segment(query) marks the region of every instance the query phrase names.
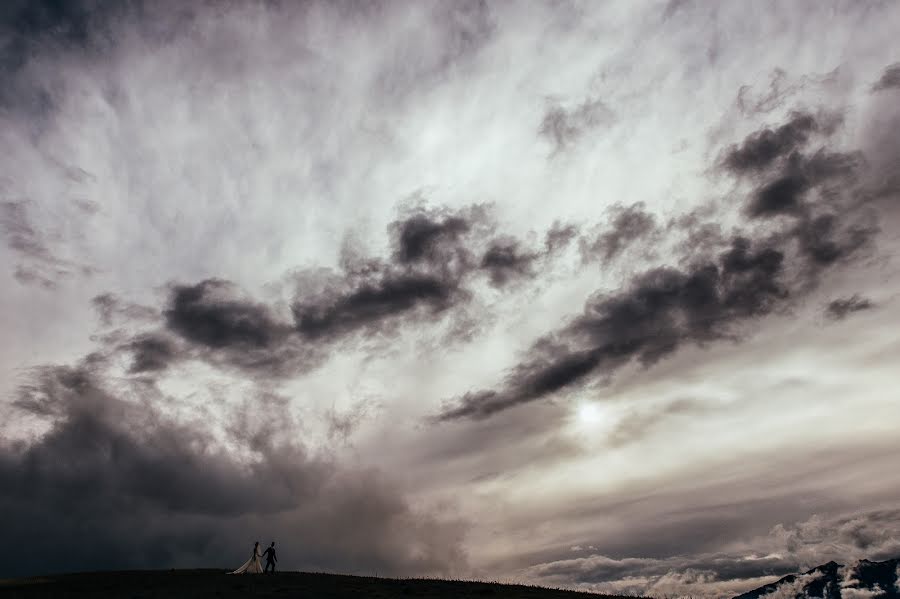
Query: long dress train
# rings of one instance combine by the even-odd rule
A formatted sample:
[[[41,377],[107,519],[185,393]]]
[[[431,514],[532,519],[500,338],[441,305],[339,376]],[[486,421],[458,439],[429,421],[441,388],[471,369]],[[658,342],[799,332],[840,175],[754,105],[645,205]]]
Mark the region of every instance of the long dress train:
[[[254,547],[253,554],[247,562],[231,573],[232,574],[262,574],[263,570],[262,565],[260,560],[262,556],[258,551],[258,545]]]

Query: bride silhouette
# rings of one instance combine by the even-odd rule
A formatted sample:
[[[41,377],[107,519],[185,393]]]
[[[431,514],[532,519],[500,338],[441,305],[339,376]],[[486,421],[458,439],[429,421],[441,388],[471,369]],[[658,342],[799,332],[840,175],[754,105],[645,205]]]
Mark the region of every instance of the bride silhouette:
[[[258,550],[259,542],[257,541],[254,546],[252,554],[249,560],[236,570],[230,573],[233,574],[260,574],[264,572],[260,560],[262,556]]]

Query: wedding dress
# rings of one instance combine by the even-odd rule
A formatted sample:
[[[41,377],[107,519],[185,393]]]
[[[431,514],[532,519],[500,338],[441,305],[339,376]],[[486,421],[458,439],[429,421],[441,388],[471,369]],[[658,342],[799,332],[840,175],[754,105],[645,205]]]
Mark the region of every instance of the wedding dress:
[[[230,573],[233,574],[259,574],[263,573],[263,568],[260,560],[262,556],[258,550],[258,544],[254,546],[253,553],[248,561],[236,570]]]

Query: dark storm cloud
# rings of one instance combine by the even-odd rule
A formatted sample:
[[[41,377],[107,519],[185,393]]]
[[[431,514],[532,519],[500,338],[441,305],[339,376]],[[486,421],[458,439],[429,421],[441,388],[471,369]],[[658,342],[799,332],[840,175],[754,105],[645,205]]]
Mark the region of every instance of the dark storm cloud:
[[[828,193],[827,183],[835,181],[846,187],[848,180],[864,164],[860,152],[831,152],[822,147],[812,152],[806,151],[814,134],[827,139],[843,121],[839,114],[823,113],[816,115],[805,112],[793,112],[786,124],[776,128],[765,128],[749,136],[740,144],[730,146],[723,154],[719,164],[726,172],[758,182],[758,186],[746,208],[746,214],[754,219],[783,215],[801,216],[808,212],[809,207],[804,201],[811,190],[822,186],[822,193]]]
[[[93,27],[100,25],[111,9],[122,4],[103,0],[9,0],[0,9],[0,30],[10,38],[9,43],[16,44],[28,43],[42,36],[78,43],[85,43],[89,36]],[[7,53],[16,48],[7,48]]]
[[[370,335],[392,332],[406,318],[418,319],[425,316],[446,315],[450,309],[467,302],[471,295],[465,287],[467,278],[478,266],[474,251],[481,237],[492,229],[486,208],[477,206],[458,211],[414,209],[388,226],[393,249],[391,262],[382,262],[376,259],[357,259],[353,262],[366,266],[331,276],[324,283],[303,281],[299,283],[297,296],[292,305],[295,328],[302,338],[312,341],[329,341],[360,332]],[[318,291],[307,290],[315,286],[324,287]]]
[[[132,362],[128,372],[135,373],[153,372],[166,369],[170,364],[180,358],[179,352],[175,344],[169,339],[161,335],[145,334],[137,337],[126,345],[126,349],[132,352]]]
[[[754,200],[748,207],[748,211],[751,216],[757,217],[770,216],[785,213],[799,213],[801,209],[801,197],[809,188],[809,184],[806,178],[798,174],[793,175],[786,175],[764,185],[758,192]]]
[[[634,358],[647,367],[687,342],[702,343],[731,336],[737,323],[772,312],[789,294],[782,280],[784,254],[770,247],[754,246],[750,240],[741,237],[733,239],[731,248],[719,256],[717,262],[700,262],[691,269],[657,268],[637,276],[628,289],[615,294],[597,296],[588,302],[583,313],[559,331],[543,337],[534,344],[525,360],[510,372],[501,391],[484,391],[467,394],[446,408],[440,419],[483,418],[517,404],[536,400],[582,382],[599,370],[608,375]]]
[[[746,207],[747,215],[756,218],[764,218],[785,214],[797,216],[807,213],[809,207],[804,201],[808,192],[812,189],[835,180],[843,183],[857,171],[862,163],[859,153],[843,153],[820,150],[811,155],[792,154],[779,170],[775,171],[769,180],[761,184]],[[824,192],[828,191],[827,187],[823,187]]]
[[[167,326],[187,340],[214,349],[232,347],[242,350],[268,349],[279,344],[287,333],[289,328],[277,321],[266,306],[237,298],[233,284],[219,279],[208,279],[193,285],[178,285],[173,288],[170,306],[164,313]]]
[[[538,131],[540,135],[544,137],[553,144],[555,153],[560,151],[579,140],[587,133],[613,122],[613,112],[599,99],[587,99],[575,108],[568,109],[559,104],[553,104],[547,110],[540,124]]]
[[[841,320],[853,313],[871,309],[875,307],[872,301],[857,294],[847,298],[841,298],[833,300],[827,304],[825,311],[827,316],[835,320]]]
[[[636,241],[647,237],[657,229],[656,221],[653,215],[647,212],[643,203],[639,203],[628,206],[615,205],[610,211],[610,228],[600,233],[592,240],[582,239],[580,247],[583,261],[590,261],[598,258],[604,262],[608,262],[619,255],[630,245]]]
[[[498,288],[513,280],[536,276],[538,261],[549,256],[555,246],[543,251],[524,250],[520,242],[509,236],[493,236],[495,227],[486,208],[476,206],[458,211],[413,209],[388,226],[392,249],[388,260],[363,255],[348,242],[343,246],[340,271],[318,270],[295,274],[296,290],[288,315],[246,297],[232,282],[212,278],[193,284],[173,285],[167,305],[161,312],[165,327],[189,345],[177,352],[171,344],[158,344],[159,335],[137,338],[121,348],[132,353],[136,371],[159,369],[182,358],[193,357],[267,376],[303,373],[323,361],[333,343],[361,334],[369,337],[391,335],[407,323],[436,318],[464,318],[456,312],[473,298],[469,286],[475,277],[486,276]],[[137,320],[148,316],[147,308],[124,302],[109,293],[92,300],[104,324],[111,324],[114,314]],[[560,227],[551,231],[559,244],[575,233]]]
[[[900,88],[900,63],[896,63],[886,67],[886,68],[878,82],[877,82],[872,86],[872,90],[876,92],[894,88]]]
[[[31,443],[0,445],[0,505],[6,520],[4,534],[9,541],[0,552],[5,576],[94,569],[188,567],[192,566],[233,567],[240,564],[249,546],[260,536],[277,539],[283,561],[296,567],[387,573],[448,572],[463,564],[459,524],[414,511],[388,481],[376,472],[345,470],[330,461],[310,457],[300,446],[275,443],[271,434],[285,414],[271,414],[272,421],[252,424],[268,411],[241,420],[233,441],[256,453],[251,464],[239,461],[193,427],[171,421],[142,399],[148,390],[121,390],[118,398],[88,368],[45,367],[23,386],[17,408],[48,423],[50,431]]]
[[[874,224],[864,223],[855,223],[843,224],[840,218],[834,214],[825,214],[802,221],[796,230],[797,237],[801,251],[807,255],[812,269],[827,267],[846,259],[868,244],[871,239],[878,231],[878,227]]]
[[[712,220],[708,208],[700,208],[670,219],[665,226],[664,232],[669,235],[678,234],[684,237],[676,245],[679,254],[689,260],[695,255],[711,255],[727,246],[729,242],[721,224]]]
[[[787,307],[817,283],[820,273],[858,254],[878,232],[858,183],[863,162],[859,154],[832,152],[820,149],[811,154],[800,153],[807,131],[832,127],[834,119],[826,115],[822,124],[795,113],[786,127],[751,135],[741,144],[730,149],[725,162],[727,169],[743,172],[762,170],[760,177],[774,177],[749,196],[744,212],[754,218],[788,213],[794,217],[779,230],[758,239],[739,232],[731,238],[728,248],[713,256],[696,252],[682,268],[660,267],[635,276],[623,291],[599,294],[587,302],[583,313],[555,332],[543,336],[528,350],[520,364],[510,370],[499,389],[469,392],[445,405],[438,419],[485,418],[510,407],[543,398],[598,377],[607,377],[632,360],[646,367],[683,346],[736,337],[744,323]],[[598,238],[603,256],[616,252],[631,234],[647,231],[651,224],[638,213],[622,211],[611,236]]]
[[[390,262],[352,257],[347,258],[343,273],[332,276],[323,281],[300,281],[292,310],[297,332],[308,341],[327,341],[358,333],[376,335],[393,332],[405,319],[416,320],[438,316],[454,319],[454,310],[468,303],[473,295],[469,285],[475,277],[486,274],[494,287],[502,287],[516,279],[533,279],[542,260],[561,247],[575,234],[573,229],[556,225],[548,233],[546,251],[525,249],[521,241],[506,235],[494,235],[495,227],[488,209],[482,205],[455,211],[414,209],[388,226],[393,250]]]
[[[516,279],[534,277],[534,264],[540,258],[540,254],[524,250],[518,241],[511,238],[493,240],[482,257],[480,267],[489,273],[491,283],[496,287],[501,287]]]
[[[219,279],[208,279],[192,285],[177,285],[172,288],[168,306],[162,313],[166,327],[197,350],[193,355],[218,365],[235,367],[250,375],[279,376],[302,373],[319,364],[324,357],[320,348],[304,345],[296,335],[292,322],[278,318],[269,307],[242,296],[233,283]]]
[[[396,248],[395,256],[398,263],[407,264],[424,261],[436,264],[444,263],[451,259],[453,254],[461,251],[460,238],[471,230],[471,226],[467,219],[458,215],[436,215],[425,213],[419,213],[395,222],[391,226]]]
[[[113,25],[114,20],[140,8],[141,2],[116,2],[101,0],[12,0],[0,4],[0,69],[6,76],[0,90],[0,106],[13,108],[25,114],[39,118],[48,116],[56,106],[57,96],[64,83],[57,73],[48,77],[46,71],[37,76],[42,61],[49,58],[55,60],[77,56],[100,56],[114,44]],[[32,65],[38,65],[36,72],[30,72]]]
[[[400,272],[381,272],[377,277],[351,281],[341,289],[334,289],[313,298],[298,299],[292,307],[296,330],[303,338],[310,340],[327,340],[341,337],[360,331],[371,333],[387,331],[398,323],[392,321],[400,316],[414,313],[438,315],[468,297],[468,293],[461,289],[456,280],[443,278],[434,273]]]
[[[768,166],[778,158],[786,155],[795,149],[805,144],[809,138],[810,134],[818,130],[818,124],[815,118],[807,113],[795,113],[789,122],[773,130],[767,128],[748,137],[742,144],[730,147],[723,158],[723,163],[727,169],[738,174],[759,170]]]
[[[11,0],[0,5],[0,67],[6,74],[21,68],[37,45],[58,38],[79,43],[87,39],[90,10],[86,4],[76,1]],[[5,105],[13,96],[7,88],[0,92],[0,98]]]

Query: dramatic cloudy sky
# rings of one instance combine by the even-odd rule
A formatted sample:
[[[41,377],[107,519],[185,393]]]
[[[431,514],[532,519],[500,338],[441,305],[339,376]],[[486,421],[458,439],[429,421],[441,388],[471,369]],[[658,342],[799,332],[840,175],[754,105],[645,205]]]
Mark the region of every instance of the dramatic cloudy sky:
[[[3,334],[0,346],[0,576],[87,569],[238,566],[256,541],[277,540],[283,568],[391,575],[449,575],[653,594],[729,595],[828,560],[900,557],[900,395],[895,367],[900,359],[900,238],[900,5],[894,2],[457,2],[5,2],[0,9],[0,308]]]

